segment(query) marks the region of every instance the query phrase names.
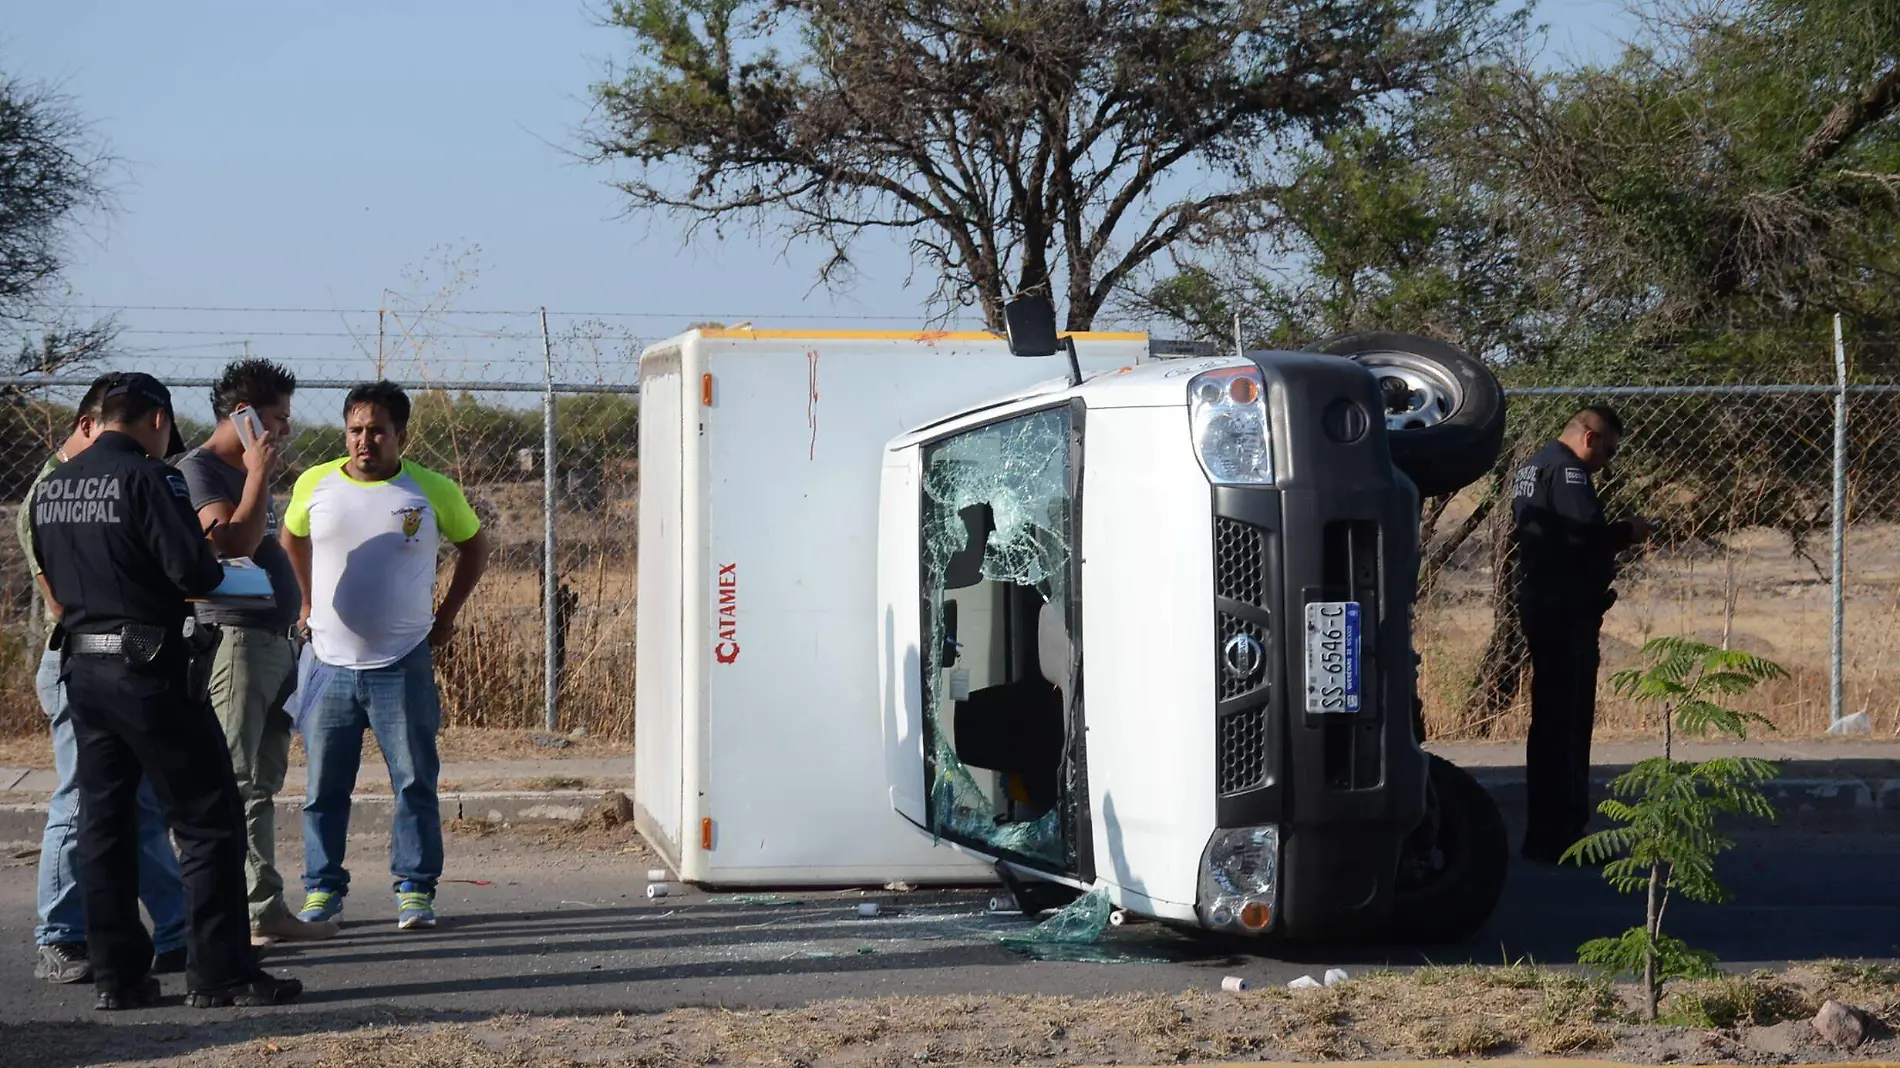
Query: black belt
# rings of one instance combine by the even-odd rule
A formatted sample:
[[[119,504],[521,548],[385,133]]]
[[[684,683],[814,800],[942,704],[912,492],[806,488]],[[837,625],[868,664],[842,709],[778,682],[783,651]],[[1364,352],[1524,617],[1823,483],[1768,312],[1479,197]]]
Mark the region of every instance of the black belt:
[[[124,639],[122,633],[106,633],[102,634],[79,634],[69,635],[66,643],[71,652],[77,655],[99,655],[106,656],[122,654],[124,647]]]
[[[66,638],[66,647],[72,655],[91,656],[122,656],[130,660],[148,662],[156,655],[169,636],[168,628],[155,625],[131,623],[114,632],[68,634]]]

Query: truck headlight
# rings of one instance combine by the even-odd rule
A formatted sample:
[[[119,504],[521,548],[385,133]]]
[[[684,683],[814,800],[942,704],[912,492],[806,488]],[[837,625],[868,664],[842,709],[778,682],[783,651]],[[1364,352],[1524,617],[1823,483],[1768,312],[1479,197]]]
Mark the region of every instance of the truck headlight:
[[[1202,466],[1211,481],[1220,484],[1272,484],[1274,477],[1264,383],[1257,368],[1249,366],[1218,369],[1195,376],[1188,383],[1192,434]]]
[[[1277,870],[1280,838],[1277,826],[1265,826],[1215,830],[1205,847],[1198,884],[1197,909],[1204,926],[1258,935],[1273,925],[1277,902]]]

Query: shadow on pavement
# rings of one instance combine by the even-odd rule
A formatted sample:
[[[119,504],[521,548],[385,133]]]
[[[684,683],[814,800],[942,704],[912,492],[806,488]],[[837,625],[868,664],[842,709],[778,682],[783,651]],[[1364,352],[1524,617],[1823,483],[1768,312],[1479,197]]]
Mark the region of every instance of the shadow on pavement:
[[[351,927],[341,942],[309,945],[268,961],[269,967],[304,978],[311,988],[291,1010],[181,1015],[176,981],[156,1019],[129,1013],[107,1020],[81,1012],[68,1021],[0,1025],[0,1063],[72,1068],[153,1055],[176,1056],[264,1037],[289,1038],[364,1025],[472,1021],[522,1011],[585,1015],[693,1004],[780,1007],[833,996],[872,997],[891,992],[1095,993],[1207,989],[1209,972],[1240,968],[1270,986],[1317,966],[1409,968],[1429,964],[1574,963],[1577,945],[1639,922],[1642,902],[1609,889],[1597,871],[1517,864],[1499,908],[1484,931],[1460,947],[1263,945],[1243,956],[1152,923],[1108,929],[1090,964],[1033,961],[1000,945],[1002,937],[1027,933],[1029,920],[985,914],[981,895],[879,898],[890,910],[880,919],[856,919],[854,898],[813,896],[799,905],[770,908],[703,904],[526,910],[519,905],[447,918],[435,933],[386,939],[370,923]],[[1720,867],[1736,898],[1724,906],[1672,905],[1672,933],[1738,967],[1773,966],[1832,958],[1889,958],[1900,933],[1900,882],[1892,879],[1897,849],[1885,836],[1833,837],[1773,831],[1748,836]]]

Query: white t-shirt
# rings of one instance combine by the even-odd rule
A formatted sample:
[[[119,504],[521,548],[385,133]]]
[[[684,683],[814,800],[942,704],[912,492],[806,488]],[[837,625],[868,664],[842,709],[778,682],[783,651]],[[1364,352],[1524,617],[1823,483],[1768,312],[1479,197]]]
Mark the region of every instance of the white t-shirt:
[[[432,627],[439,535],[459,544],[474,536],[481,524],[459,487],[446,477],[405,459],[399,474],[383,482],[359,482],[345,474],[345,458],[308,469],[297,481],[283,521],[287,531],[311,541],[311,640],[317,657],[326,664],[361,670],[383,667],[401,660],[422,642]]]

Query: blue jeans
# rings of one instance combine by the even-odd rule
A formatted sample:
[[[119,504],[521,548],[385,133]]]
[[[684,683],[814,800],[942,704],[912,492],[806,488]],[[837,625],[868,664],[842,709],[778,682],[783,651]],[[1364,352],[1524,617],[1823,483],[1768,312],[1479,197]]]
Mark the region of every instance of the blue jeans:
[[[64,687],[60,680],[60,655],[48,650],[43,656],[35,679],[39,700],[50,721],[58,783],[50,802],[42,841],[38,883],[38,925],[35,932],[37,945],[84,943],[86,939],[83,896],[79,891],[74,858],[78,835],[79,790],[77,780],[77,747]],[[185,891],[164,816],[158,807],[149,779],[139,790],[139,896],[154,924],[153,947],[160,954],[184,947],[187,923]]]
[[[443,854],[437,787],[440,765],[436,743],[441,716],[429,646],[424,642],[396,663],[367,671],[334,667],[319,691],[309,695],[301,725],[307,756],[307,799],[302,811],[306,862],[303,880],[306,891],[323,890],[346,895],[351,877],[344,866],[352,794],[358,775],[364,729],[373,731],[385,759],[395,804],[390,850],[390,871],[396,883],[410,881],[432,891],[442,872]]]

